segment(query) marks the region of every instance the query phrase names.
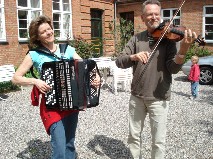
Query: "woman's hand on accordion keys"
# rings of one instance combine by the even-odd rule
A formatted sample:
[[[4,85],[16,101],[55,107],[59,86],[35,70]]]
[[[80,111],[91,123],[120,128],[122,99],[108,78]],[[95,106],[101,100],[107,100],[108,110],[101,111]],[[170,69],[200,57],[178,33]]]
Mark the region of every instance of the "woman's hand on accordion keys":
[[[34,84],[35,86],[36,84],[36,86],[39,90],[40,92],[45,94],[45,93],[51,89],[52,88],[43,81],[39,79],[35,79]]]
[[[91,84],[95,87],[97,88],[100,87],[100,83],[101,79],[99,75],[97,74],[96,73],[96,78],[93,80]]]

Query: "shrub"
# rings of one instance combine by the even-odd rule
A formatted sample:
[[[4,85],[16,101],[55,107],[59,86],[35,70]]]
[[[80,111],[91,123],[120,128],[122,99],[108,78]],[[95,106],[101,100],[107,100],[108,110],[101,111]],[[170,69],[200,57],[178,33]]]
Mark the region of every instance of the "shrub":
[[[36,67],[33,67],[33,71],[34,75],[38,78],[40,78],[40,74],[39,73],[35,68]],[[25,75],[25,77],[30,78],[34,78],[32,75],[30,69]]]
[[[6,82],[1,82],[0,85],[0,93],[7,93],[11,91],[15,91],[20,90],[20,86],[16,85],[15,85],[10,81]],[[25,75],[25,77],[30,78],[32,78],[32,75],[30,71],[28,71]],[[34,68],[34,74],[37,75],[35,76],[39,78],[39,74],[37,70]],[[14,69],[17,70],[17,67]]]
[[[185,60],[185,62],[189,60],[189,58],[190,60],[192,56],[195,55],[199,57],[201,57],[211,55],[211,52],[206,48],[202,47],[198,47],[198,45],[194,44],[193,44],[187,52]]]
[[[86,41],[86,40],[79,36],[78,37],[74,37],[74,40],[68,40],[69,45],[75,48],[76,50],[76,52],[81,58],[86,59],[93,57],[99,57],[99,53],[95,53],[94,46],[94,44],[90,42]]]
[[[12,91],[20,90],[20,87],[16,85],[15,85],[10,81],[8,82],[1,82],[0,85],[0,93],[6,93]]]
[[[116,57],[124,48],[126,44],[129,40],[133,34],[134,32],[134,26],[133,22],[125,20],[126,19],[121,18],[120,20],[120,24],[116,25],[113,29],[113,25],[112,22],[111,22],[109,27],[111,31],[111,35],[112,34],[114,39],[116,39],[115,48],[115,52],[114,56]]]

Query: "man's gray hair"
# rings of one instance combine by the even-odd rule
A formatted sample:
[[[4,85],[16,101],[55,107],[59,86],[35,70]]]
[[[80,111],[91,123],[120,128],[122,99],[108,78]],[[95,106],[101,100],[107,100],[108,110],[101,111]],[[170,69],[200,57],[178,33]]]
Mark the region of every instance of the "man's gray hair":
[[[161,3],[157,0],[146,0],[142,5],[142,14],[143,14],[145,10],[145,6],[149,4],[155,4],[159,6],[161,9]]]

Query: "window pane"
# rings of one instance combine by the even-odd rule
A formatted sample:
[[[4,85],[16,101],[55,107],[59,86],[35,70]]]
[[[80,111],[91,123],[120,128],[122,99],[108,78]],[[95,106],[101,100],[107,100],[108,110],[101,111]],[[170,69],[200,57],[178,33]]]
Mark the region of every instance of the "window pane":
[[[26,38],[27,36],[27,18],[28,12],[26,11],[20,11],[19,9],[18,13],[19,25],[19,37],[22,38]]]
[[[120,17],[125,20],[127,21],[131,21],[134,25],[134,12],[122,12],[124,13],[120,13]]]
[[[213,32],[213,25],[206,25],[205,28],[206,32]]]
[[[31,0],[31,7],[34,8],[40,8],[40,0]]]
[[[64,15],[63,22],[64,20],[64,24],[69,24],[70,20],[70,15]]]
[[[213,7],[206,7],[206,14],[213,14]]]
[[[3,24],[2,19],[3,21],[2,13],[2,9],[0,7],[0,38],[4,37],[3,36]]]
[[[70,28],[69,30],[70,26],[70,22],[69,24],[70,20],[70,15],[64,15],[64,20],[63,18],[64,24],[63,25],[64,35],[62,36],[67,37],[69,37],[69,32]]]
[[[53,10],[60,10],[59,0],[54,0],[52,1],[53,3]]]
[[[40,15],[40,11],[32,11],[31,15],[31,19],[33,19],[39,16]]]
[[[65,30],[69,30],[69,23],[64,23],[63,28]]]
[[[53,14],[53,25],[54,29],[60,29],[60,15],[58,14]]]
[[[100,26],[100,21],[92,21],[92,22],[91,26],[92,24],[91,29],[91,36],[94,37],[100,37],[100,32],[99,34]]]
[[[18,6],[27,7],[27,0],[18,0]]]
[[[53,27],[55,31],[55,35],[56,37],[60,37],[60,15],[58,14],[53,14]]]
[[[163,10],[163,17],[170,17],[170,10]]]
[[[3,17],[2,13],[3,9],[0,8],[0,27],[1,25],[1,24]]]
[[[54,33],[55,37],[60,37],[60,30],[58,30],[54,29]]]
[[[59,21],[60,19],[59,20],[60,16],[59,14],[53,14],[53,21]]]
[[[172,13],[173,11],[173,16],[177,10],[173,10]],[[180,16],[180,10],[177,14],[177,16]]]
[[[63,11],[70,11],[69,7],[70,5],[69,4],[69,0],[63,0]]]
[[[213,17],[207,17],[205,18],[206,20],[206,24],[213,24]]]
[[[208,40],[213,40],[213,25],[206,25],[205,28],[205,39]]]
[[[22,38],[27,38],[28,37],[27,30],[28,29],[19,29],[19,37]]]
[[[19,20],[19,28],[27,28],[27,20]]]
[[[69,4],[63,4],[63,11],[70,11],[69,6]]]
[[[53,22],[53,25],[54,29],[59,29],[60,27],[60,26],[59,22]]]
[[[19,10],[18,13],[18,18],[21,19],[27,19],[27,11],[25,11]]]
[[[62,36],[66,38],[69,38],[70,36],[69,30],[64,30],[64,34]]]
[[[179,26],[180,24],[180,19],[174,19],[173,23],[175,26]]]
[[[3,30],[4,29],[0,28],[0,38],[4,37],[3,36]]]
[[[96,18],[101,19],[102,15],[102,12],[97,10],[92,10],[91,13],[91,18]]]
[[[207,33],[205,37],[205,40],[213,40],[213,33]]]

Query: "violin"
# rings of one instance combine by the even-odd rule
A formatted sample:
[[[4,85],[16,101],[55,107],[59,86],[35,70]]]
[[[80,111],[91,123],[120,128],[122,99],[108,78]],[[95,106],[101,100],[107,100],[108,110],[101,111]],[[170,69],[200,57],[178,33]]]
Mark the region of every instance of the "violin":
[[[185,2],[185,0],[182,0],[182,1],[179,7],[176,11],[172,18],[168,21],[164,21],[164,22],[160,24],[158,28],[153,31],[152,36],[155,38],[153,39],[157,39],[157,41],[153,47],[150,53],[151,56],[155,51],[159,44],[163,38],[167,38],[174,41],[179,41],[183,39],[184,37],[184,33],[186,28],[181,26],[177,27],[173,25],[172,24],[172,23],[174,19],[177,15],[181,8]],[[198,42],[198,45],[201,46],[205,46],[205,43],[204,38],[199,38],[201,37],[200,34],[194,42]]]
[[[169,25],[169,21],[163,21],[152,33],[152,38],[153,36],[154,40],[158,40],[162,35],[164,32],[164,36],[161,38],[165,38],[170,40],[173,41],[177,42],[182,40],[184,37],[184,32],[186,29],[186,27],[185,26],[181,26]],[[203,37],[202,39],[200,34],[194,42],[198,42],[198,45],[201,46],[205,46],[205,42]]]
[[[167,21],[165,21],[158,26],[158,28],[156,28],[152,34],[152,36],[156,42],[149,53],[149,60],[146,64],[144,68],[136,81],[135,88],[136,88],[138,84],[139,84],[142,77],[147,68],[150,63],[156,52],[156,50],[162,39],[165,38],[172,40],[176,42],[181,40],[184,38],[184,34],[186,29],[186,27],[182,26],[174,26],[172,23],[174,19],[177,15],[181,8],[185,2],[187,0],[182,0],[182,1],[179,7],[176,11],[175,13],[169,22]],[[199,46],[204,46],[205,44],[204,38],[201,38],[200,34],[194,42],[198,42],[199,44]],[[134,88],[133,89],[134,91]]]

